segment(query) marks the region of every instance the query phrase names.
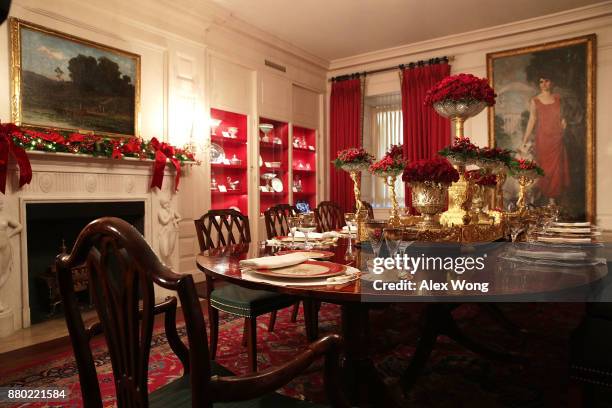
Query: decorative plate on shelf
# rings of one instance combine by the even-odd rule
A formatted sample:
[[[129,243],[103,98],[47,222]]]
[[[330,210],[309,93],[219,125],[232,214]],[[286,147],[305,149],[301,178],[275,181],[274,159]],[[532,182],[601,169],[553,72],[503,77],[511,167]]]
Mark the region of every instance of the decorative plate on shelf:
[[[259,155],[259,167],[262,167],[263,165],[263,160],[261,155]]]
[[[275,178],[271,180],[271,185],[274,191],[279,193],[283,191],[283,185],[282,180],[278,178]]]
[[[219,145],[215,143],[211,143],[210,153],[210,157],[211,163],[218,164],[216,163],[221,163],[224,161],[225,157],[225,153],[223,148]]]
[[[282,268],[268,269],[257,269],[253,271],[256,273],[269,276],[289,278],[298,278],[302,279],[306,278],[319,278],[337,276],[345,273],[346,267],[347,266],[334,263],[308,260],[300,264]]]

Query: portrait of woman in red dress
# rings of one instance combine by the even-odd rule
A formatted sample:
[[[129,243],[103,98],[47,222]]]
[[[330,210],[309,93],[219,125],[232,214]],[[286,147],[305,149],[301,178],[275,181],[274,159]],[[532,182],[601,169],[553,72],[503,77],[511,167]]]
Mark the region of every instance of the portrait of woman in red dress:
[[[566,148],[567,144],[564,138],[564,132],[567,127],[567,121],[562,116],[560,95],[552,92],[553,82],[548,78],[539,78],[540,93],[530,100],[529,118],[523,138],[523,149],[528,151],[528,144],[533,137],[535,161],[543,168],[545,175],[539,182],[539,189],[545,198],[557,200],[570,184],[570,176],[567,152]]]

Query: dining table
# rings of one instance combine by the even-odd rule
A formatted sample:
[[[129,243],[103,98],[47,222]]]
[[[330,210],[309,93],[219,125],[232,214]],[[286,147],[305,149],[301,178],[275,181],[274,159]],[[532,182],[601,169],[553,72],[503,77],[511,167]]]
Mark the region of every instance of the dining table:
[[[521,355],[494,345],[484,344],[466,335],[460,328],[452,314],[453,310],[465,303],[476,302],[498,314],[501,320],[506,319],[494,305],[498,302],[569,301],[591,301],[606,292],[608,268],[607,261],[586,263],[541,262],[540,258],[527,263],[505,255],[514,250],[510,243],[486,243],[482,245],[460,245],[436,247],[430,243],[416,243],[410,247],[413,257],[435,256],[440,253],[451,254],[456,257],[481,257],[487,266],[481,270],[458,273],[449,270],[427,271],[414,270],[402,276],[405,282],[428,282],[424,288],[417,285],[414,290],[375,290],[375,286],[385,282],[385,274],[377,275],[372,272],[373,250],[367,243],[356,245],[346,237],[340,237],[335,244],[325,249],[334,255],[326,261],[354,267],[360,271],[358,278],[342,283],[328,283],[317,286],[254,280],[240,264],[240,260],[273,255],[281,249],[263,242],[234,245],[198,254],[196,260],[198,269],[211,278],[253,289],[271,291],[295,296],[300,299],[338,304],[341,309],[340,327],[344,342],[344,369],[347,387],[356,406],[398,406],[406,406],[406,396],[424,368],[440,335],[445,335],[472,351],[498,361],[523,362]],[[376,373],[371,359],[369,327],[369,310],[396,302],[423,302],[420,336],[410,363],[396,384],[383,383]],[[449,284],[453,278],[489,284],[486,292],[458,290]]]

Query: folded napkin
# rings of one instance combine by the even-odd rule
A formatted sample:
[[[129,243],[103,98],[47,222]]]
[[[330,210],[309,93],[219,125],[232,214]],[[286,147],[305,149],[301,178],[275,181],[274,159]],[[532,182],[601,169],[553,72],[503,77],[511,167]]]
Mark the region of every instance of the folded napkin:
[[[357,227],[355,226],[351,226],[350,228],[350,232],[355,232],[357,231]],[[349,232],[349,227],[347,226],[343,226],[342,229],[343,232]]]
[[[313,232],[309,232],[311,233],[308,233],[308,238],[311,239],[322,239],[324,233]],[[305,238],[305,234],[303,232],[299,231],[295,231],[295,237],[298,238]],[[290,232],[289,236],[291,237],[292,235]]]
[[[243,268],[260,269],[273,269],[296,265],[304,262],[310,258],[302,253],[290,253],[285,255],[275,256],[271,256],[241,260],[238,265]]]

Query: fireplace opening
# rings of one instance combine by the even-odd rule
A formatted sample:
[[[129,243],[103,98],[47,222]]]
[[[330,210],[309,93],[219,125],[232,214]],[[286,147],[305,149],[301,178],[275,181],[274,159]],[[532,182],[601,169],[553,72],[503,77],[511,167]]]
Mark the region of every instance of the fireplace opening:
[[[29,291],[30,323],[34,324],[58,317],[63,316],[55,272],[54,263],[55,258],[62,250],[63,244],[70,251],[79,233],[89,222],[100,217],[111,216],[121,218],[133,225],[140,233],[144,235],[144,218],[145,214],[144,201],[128,201],[114,202],[101,201],[95,202],[33,203],[26,203],[28,277]],[[78,268],[72,271],[75,282],[75,289],[81,307],[85,310],[89,308],[91,302],[87,277],[87,270],[83,268]]]

